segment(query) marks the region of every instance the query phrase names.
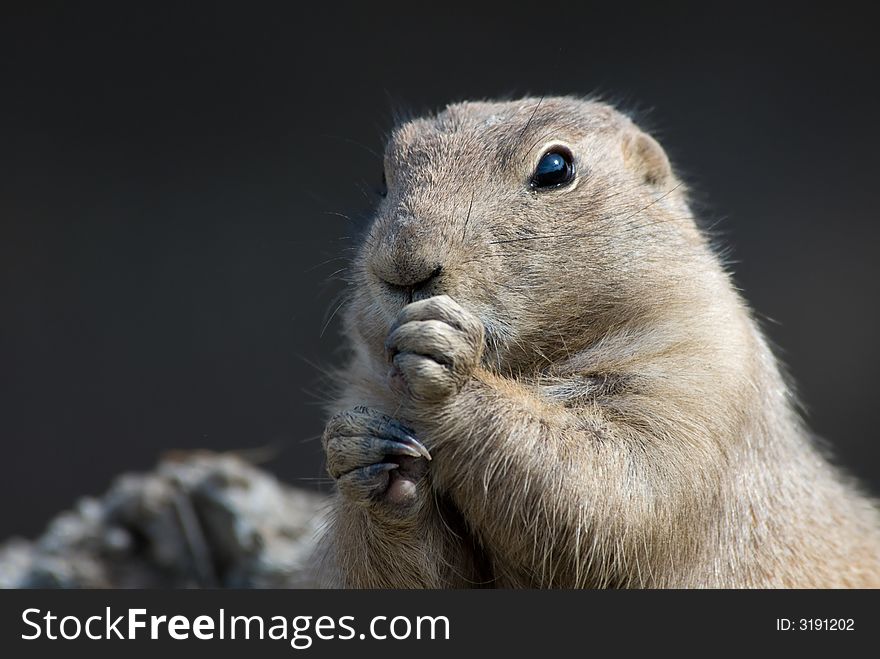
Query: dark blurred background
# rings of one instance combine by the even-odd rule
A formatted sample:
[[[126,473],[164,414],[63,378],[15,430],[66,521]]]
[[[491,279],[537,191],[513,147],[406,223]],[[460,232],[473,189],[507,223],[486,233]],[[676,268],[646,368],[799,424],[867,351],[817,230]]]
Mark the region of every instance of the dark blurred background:
[[[880,132],[876,129],[879,50],[873,20],[837,9],[824,14],[769,9],[751,12],[657,3],[611,9],[584,3],[513,5],[463,11],[435,3],[433,9],[327,3],[324,10],[292,2],[282,4],[88,3],[5,2],[0,17],[0,515],[0,536],[38,533],[49,518],[83,494],[99,494],[120,470],[149,470],[163,451],[176,448],[247,449],[270,447],[276,456],[265,466],[290,482],[321,487],[321,369],[335,362],[340,330],[334,318],[321,334],[341,285],[334,280],[380,179],[379,150],[395,109],[429,110],[455,100],[505,95],[600,92],[640,116],[659,137],[695,191],[701,213],[731,247],[736,276],[796,379],[812,428],[829,440],[840,460],[880,494],[878,353]]]

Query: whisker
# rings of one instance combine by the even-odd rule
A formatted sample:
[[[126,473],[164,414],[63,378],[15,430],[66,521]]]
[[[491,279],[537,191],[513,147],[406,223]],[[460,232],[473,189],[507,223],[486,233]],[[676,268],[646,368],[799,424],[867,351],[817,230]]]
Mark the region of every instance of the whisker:
[[[350,216],[343,213],[332,211],[324,211],[324,215],[328,215],[340,217],[349,221],[354,222],[354,219],[350,217]]]
[[[348,257],[340,256],[329,258],[321,262],[310,267],[303,272],[310,273],[317,269],[334,262],[342,260],[348,260]]]
[[[338,140],[344,142],[357,146],[366,151],[381,161],[384,161],[383,156],[371,148],[354,139],[341,136],[329,134],[319,134],[320,137]]]
[[[540,235],[490,241],[489,244],[505,244],[535,240],[555,238],[581,238],[595,235],[592,233],[557,233],[555,234],[540,234]],[[678,183],[665,193],[631,214],[623,218],[620,222],[625,223],[660,202],[671,194],[683,184]],[[651,226],[649,224],[631,226],[624,231],[630,231],[645,226]],[[606,222],[615,218],[612,214],[599,221]],[[659,224],[663,222],[655,222]]]
[[[467,235],[467,229],[470,218],[474,200],[475,196],[475,190],[472,190],[472,193],[464,225],[462,237],[463,241]]]
[[[526,132],[530,126],[542,104],[546,96],[542,95],[536,105],[535,108],[520,133],[517,141],[521,141]]]
[[[342,301],[338,304],[334,310],[330,315],[327,320],[324,324],[319,335],[319,338],[322,338],[330,324],[333,319],[339,311],[346,303],[349,299],[349,295],[343,295]]]

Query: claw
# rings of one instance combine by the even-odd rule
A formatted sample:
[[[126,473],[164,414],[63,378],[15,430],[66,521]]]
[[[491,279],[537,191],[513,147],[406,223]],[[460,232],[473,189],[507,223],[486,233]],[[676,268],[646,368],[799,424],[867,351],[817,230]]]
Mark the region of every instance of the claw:
[[[399,468],[399,465],[394,463],[380,463],[376,464],[370,465],[359,470],[363,476],[370,478],[378,476],[382,474]]]
[[[407,439],[410,445],[417,453],[419,455],[429,461],[431,461],[432,457],[426,447],[420,442],[411,436],[407,435]]]
[[[420,451],[418,447],[408,442],[407,443],[384,439],[377,439],[377,444],[384,453],[390,455],[404,455],[417,458],[424,457],[424,453]],[[421,447],[423,451],[425,447]]]
[[[399,468],[399,464],[389,463],[378,463],[359,468],[342,475],[337,481],[339,490],[346,496],[357,502],[366,503],[382,496],[386,491],[391,481],[389,472]]]
[[[391,419],[383,419],[375,430],[377,434],[393,440],[401,444],[404,444],[416,451],[415,454],[407,452],[405,454],[415,457],[422,457],[429,461],[433,459],[425,446],[412,435],[411,431],[396,421]]]

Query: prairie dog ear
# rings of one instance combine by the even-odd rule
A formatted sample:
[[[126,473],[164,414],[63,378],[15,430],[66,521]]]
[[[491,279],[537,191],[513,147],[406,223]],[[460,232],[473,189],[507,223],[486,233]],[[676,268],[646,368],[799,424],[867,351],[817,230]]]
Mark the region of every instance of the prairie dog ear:
[[[647,184],[661,186],[669,181],[672,176],[671,167],[668,158],[659,143],[647,134],[640,131],[635,130],[624,135],[622,147],[625,164],[627,168],[641,176],[642,180]]]

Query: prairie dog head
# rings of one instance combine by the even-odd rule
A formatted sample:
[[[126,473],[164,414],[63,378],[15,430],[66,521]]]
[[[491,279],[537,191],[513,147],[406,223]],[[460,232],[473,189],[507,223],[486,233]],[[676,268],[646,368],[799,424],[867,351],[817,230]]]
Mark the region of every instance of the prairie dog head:
[[[685,302],[694,280],[694,260],[714,264],[688,209],[685,196],[660,145],[623,115],[603,103],[563,97],[496,103],[463,103],[451,105],[437,115],[400,124],[392,131],[384,157],[386,191],[356,260],[353,273],[355,290],[348,326],[379,353],[389,327],[402,307],[413,300],[446,293],[478,315],[487,329],[487,362],[501,369],[520,370],[578,349],[601,337],[611,327],[624,328]]]

